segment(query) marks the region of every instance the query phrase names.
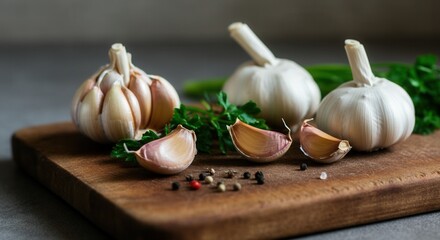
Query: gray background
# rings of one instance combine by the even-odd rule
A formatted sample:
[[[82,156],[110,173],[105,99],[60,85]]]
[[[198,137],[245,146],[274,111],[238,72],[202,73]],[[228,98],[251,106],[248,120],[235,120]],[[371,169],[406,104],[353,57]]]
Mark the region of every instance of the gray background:
[[[354,38],[363,41],[372,62],[391,61],[412,62],[418,54],[429,53],[440,54],[440,13],[440,1],[431,0],[371,1],[346,0],[322,1],[315,0],[275,1],[208,1],[174,1],[170,0],[154,1],[110,1],[0,0],[0,125],[0,226],[0,239],[105,239],[109,237],[59,198],[20,170],[13,162],[10,150],[10,136],[18,129],[28,126],[70,120],[69,109],[73,93],[80,83],[101,65],[107,62],[107,50],[112,42],[123,42],[132,53],[134,63],[148,72],[164,76],[176,87],[184,101],[190,101],[181,94],[183,83],[187,80],[229,75],[239,64],[249,58],[228,36],[226,29],[229,24],[235,21],[247,22],[278,57],[293,59],[303,65],[322,63],[347,63],[342,41],[346,38]],[[306,239],[439,239],[440,212],[435,212],[400,219],[300,237]]]

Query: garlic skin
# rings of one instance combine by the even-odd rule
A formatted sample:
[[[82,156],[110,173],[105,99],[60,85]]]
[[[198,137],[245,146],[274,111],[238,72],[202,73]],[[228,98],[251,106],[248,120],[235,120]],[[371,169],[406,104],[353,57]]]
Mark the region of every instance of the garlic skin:
[[[259,117],[264,118],[271,127],[280,129],[284,127],[281,121],[282,117],[294,132],[301,123],[303,119],[312,117],[315,113],[318,107],[321,98],[320,91],[317,85],[310,74],[303,68],[294,62],[286,59],[278,59],[272,53],[251,30],[246,24],[240,23],[234,23],[229,26],[230,34],[254,60],[243,64],[231,75],[224,85],[223,90],[228,96],[231,103],[238,105],[242,105],[251,100],[255,102],[261,109]]]
[[[407,139],[411,134],[413,130],[415,122],[415,112],[413,102],[405,90],[398,85],[386,79],[375,77],[371,70],[365,50],[362,44],[354,40],[345,40],[345,47],[352,71],[354,80],[344,83],[325,97],[321,103],[316,115],[316,121],[318,128],[336,137],[348,140],[356,151],[372,151],[389,147]]]
[[[187,168],[193,161],[197,153],[196,144],[196,135],[194,131],[186,129],[182,125],[178,125],[171,133],[164,137],[150,142],[144,145],[138,150],[134,152],[137,162],[143,167],[153,172],[167,175],[180,173]],[[126,150],[127,152],[131,151]]]
[[[248,159],[255,162],[270,162],[278,159],[284,155],[290,148],[292,141],[290,134],[290,130],[286,124],[285,126],[288,130],[288,134],[283,134],[278,132],[260,129],[247,124],[237,119],[233,125],[227,127],[236,150],[242,155]]]
[[[325,163],[332,163],[341,160],[352,148],[347,140],[343,140],[333,137],[308,123],[314,119],[308,119],[303,122],[299,135],[300,133],[300,149],[305,155],[318,162]]]
[[[81,132],[93,140],[101,143],[116,142],[122,139],[135,139],[141,136],[145,129],[161,130],[167,122],[171,119],[174,109],[180,105],[180,100],[178,94],[171,84],[160,76],[148,75],[143,71],[132,64],[130,55],[122,44],[112,44],[109,52],[110,64],[106,65],[82,84],[76,92],[72,100],[71,111],[72,120]]]

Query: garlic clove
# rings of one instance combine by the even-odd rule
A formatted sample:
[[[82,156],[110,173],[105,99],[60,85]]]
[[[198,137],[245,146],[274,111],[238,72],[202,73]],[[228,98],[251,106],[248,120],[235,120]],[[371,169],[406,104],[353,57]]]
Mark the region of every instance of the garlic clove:
[[[160,130],[170,121],[172,117],[174,112],[174,108],[179,107],[180,101],[178,95],[176,91],[169,82],[162,78],[158,76],[151,76],[152,82],[150,87],[151,91],[153,106],[152,104],[151,117],[148,127],[150,129],[156,130]]]
[[[99,86],[104,94],[105,94],[110,90],[113,85],[113,84],[117,82],[122,83],[123,81],[122,75],[121,75],[115,71],[114,71],[110,69],[106,69],[108,70],[104,70],[103,73],[101,73],[97,81],[97,85],[99,85]]]
[[[229,132],[234,145],[237,151],[250,160],[257,162],[271,162],[283,156],[288,150],[291,145],[292,141],[290,134],[290,129],[285,125],[288,130],[288,134],[283,134],[278,132],[260,129],[247,124],[237,119],[235,123],[231,126],[226,126]]]
[[[141,166],[151,171],[162,174],[175,174],[183,171],[192,163],[197,153],[196,144],[196,135],[194,131],[186,129],[182,125],[178,125],[171,133],[164,137],[146,144],[135,152],[136,159]]]
[[[110,141],[115,142],[122,139],[133,139],[136,134],[138,129],[138,125],[136,125],[136,120],[132,112],[132,107],[136,108],[136,106],[137,105],[129,105],[132,104],[131,100],[128,100],[125,95],[120,83],[115,83],[106,95],[104,100],[103,107],[101,115],[103,127],[105,133],[107,137]],[[134,109],[135,112],[141,110],[137,109]],[[138,104],[137,108],[139,108]]]
[[[142,118],[141,112],[138,100],[137,100],[135,95],[127,88],[126,87],[122,87],[121,89],[130,106],[131,112],[132,113],[136,128],[139,129],[139,128]]]
[[[306,156],[311,158],[316,161],[323,163],[331,163],[339,160],[343,158],[352,148],[347,140],[342,140],[334,137],[328,134],[309,124],[308,122],[314,119],[308,119],[303,122],[301,127],[300,134],[300,148]]]
[[[78,122],[77,116],[78,108],[79,103],[83,100],[86,94],[93,88],[97,74],[94,74],[94,75],[81,84],[81,85],[76,91],[72,101],[71,110],[71,116],[74,123]]]
[[[132,76],[132,81],[131,79],[130,84],[128,87],[132,93],[136,96],[139,103],[140,108],[142,117],[140,124],[140,128],[143,129],[147,128],[150,119],[152,104],[152,100],[151,91],[148,82],[151,80],[147,78],[149,77],[142,77],[142,76],[135,73],[133,73]]]
[[[81,132],[97,142],[107,142],[106,136],[103,130],[99,113],[100,113],[102,107],[104,96],[100,89],[95,86],[86,95],[83,100],[79,103],[77,113],[76,112],[77,123]]]

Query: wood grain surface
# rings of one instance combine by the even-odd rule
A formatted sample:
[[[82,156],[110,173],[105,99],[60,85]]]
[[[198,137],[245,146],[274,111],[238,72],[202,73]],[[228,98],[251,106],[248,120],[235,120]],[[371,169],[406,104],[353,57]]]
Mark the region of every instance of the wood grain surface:
[[[343,161],[328,165],[313,163],[300,152],[297,141],[293,144],[291,149],[281,160],[268,164],[251,163],[236,154],[224,155],[197,155],[193,164],[182,173],[171,176],[162,176],[151,173],[137,166],[131,165],[109,157],[111,146],[98,145],[80,134],[71,123],[57,123],[18,130],[12,137],[13,156],[18,165],[104,230],[116,238],[124,239],[262,239],[288,237],[390,219],[440,209],[440,131],[428,136],[413,135],[405,142],[391,148],[371,153],[350,152]],[[223,193],[216,191],[216,187],[205,184],[198,191],[190,190],[184,176],[190,174],[197,175],[208,168],[214,168],[217,172],[214,176],[215,182],[224,181],[227,185],[227,191]],[[253,173],[260,170],[264,172],[266,180],[265,185],[258,185],[254,179],[242,179],[241,174],[246,171]],[[238,174],[234,179],[225,178],[222,173],[229,169],[237,170]],[[182,188],[178,191],[171,191],[172,181],[180,181]],[[238,181],[242,186],[242,191],[233,191],[231,185]],[[300,171],[299,166],[303,161],[310,166],[306,171]],[[328,172],[328,180],[319,180],[322,171]]]

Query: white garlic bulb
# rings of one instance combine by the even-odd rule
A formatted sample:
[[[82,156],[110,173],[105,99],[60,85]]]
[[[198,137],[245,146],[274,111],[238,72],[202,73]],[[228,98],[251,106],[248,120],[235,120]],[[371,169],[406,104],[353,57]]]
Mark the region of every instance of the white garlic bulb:
[[[244,104],[250,100],[254,101],[261,110],[260,117],[264,118],[271,127],[280,128],[284,128],[281,119],[284,119],[288,126],[294,131],[301,123],[303,119],[313,116],[317,109],[321,98],[320,91],[317,85],[310,74],[303,68],[294,62],[286,59],[278,59],[272,53],[251,30],[246,24],[240,23],[234,23],[229,26],[230,34],[254,60],[243,64],[234,72],[226,82],[223,89],[228,95],[230,102],[239,105]]]
[[[405,90],[398,85],[386,79],[375,77],[372,71],[363,45],[354,40],[345,40],[345,47],[353,75],[353,80],[343,84],[328,94],[323,100],[320,105],[316,115],[316,122],[319,129],[341,139],[347,139],[355,150],[362,151],[371,151],[391,146],[408,138],[413,130],[415,122],[415,112],[413,102]]]
[[[144,129],[161,130],[172,117],[174,109],[180,105],[179,97],[176,91],[169,82],[159,76],[148,75],[143,71],[135,66],[131,62],[131,56],[122,44],[113,44],[109,52],[110,62],[82,84],[76,92],[73,98],[71,109],[71,114],[73,121],[81,132],[95,141],[104,143],[107,142],[116,142],[122,139],[134,139],[142,135]]]

